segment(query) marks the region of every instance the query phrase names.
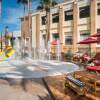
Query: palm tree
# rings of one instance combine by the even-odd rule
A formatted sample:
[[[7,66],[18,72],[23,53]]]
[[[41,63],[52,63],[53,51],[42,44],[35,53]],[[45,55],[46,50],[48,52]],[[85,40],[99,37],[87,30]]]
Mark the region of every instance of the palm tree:
[[[17,0],[18,5],[19,4],[22,4],[23,6],[23,26],[25,23],[25,17],[26,7],[28,3],[28,0]],[[23,37],[24,39],[22,39],[22,43],[24,42],[24,45],[22,44],[22,50],[21,48],[22,54],[22,58],[24,55],[25,51],[24,50],[25,48],[25,33],[23,33]],[[23,40],[24,40],[24,41],[23,41]]]
[[[23,4],[24,14],[25,16],[26,6],[28,4],[28,0],[17,0],[17,3],[20,4],[20,3]]]
[[[38,7],[37,6],[37,10],[45,10],[46,12],[46,20],[47,28],[46,41],[46,47],[47,47],[49,39],[50,39],[50,9],[53,5],[54,6],[58,4],[56,1],[58,0],[40,0],[40,3]]]

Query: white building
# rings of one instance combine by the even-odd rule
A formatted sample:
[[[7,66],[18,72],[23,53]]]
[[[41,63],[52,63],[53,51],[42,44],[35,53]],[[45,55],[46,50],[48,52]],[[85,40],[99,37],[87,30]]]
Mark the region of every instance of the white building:
[[[56,6],[52,8],[51,7],[50,14],[50,28],[49,26],[50,36],[51,50],[54,54],[55,50],[55,46],[53,45],[52,44],[53,41],[57,39],[60,40],[62,47],[61,53],[62,51],[63,53],[70,49],[71,48],[73,52],[77,51],[80,47],[81,48],[83,49],[88,47],[88,45],[85,45],[85,46],[77,44],[80,41],[87,38],[90,34],[94,34],[100,32],[100,0],[76,0],[79,2],[75,2],[72,0],[66,0],[66,2],[59,4]],[[41,47],[41,45],[45,45],[42,43],[45,43],[46,39],[47,28],[46,21],[46,12],[42,10],[43,11],[38,11],[33,13],[32,16],[32,47],[37,49]],[[99,43],[97,44],[93,44],[91,45],[92,49],[92,51],[100,51],[100,45]]]

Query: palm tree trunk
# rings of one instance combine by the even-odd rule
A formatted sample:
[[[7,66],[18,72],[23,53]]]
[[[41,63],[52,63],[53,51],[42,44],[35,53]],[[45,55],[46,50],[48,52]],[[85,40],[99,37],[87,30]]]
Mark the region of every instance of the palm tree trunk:
[[[2,31],[1,33],[1,53],[2,51]]]
[[[22,42],[22,51],[21,49],[22,53],[22,58],[24,56],[25,50],[25,32],[24,30],[23,32],[22,35],[23,33]],[[25,13],[26,8],[24,3],[23,5],[23,11],[24,9],[23,14],[23,25],[25,31]]]
[[[30,45],[29,50],[30,56],[32,52],[31,53],[32,49],[32,40],[31,27],[31,14],[30,10],[31,6],[31,0],[28,0],[28,13],[29,23],[29,27],[28,25],[29,29],[29,38],[30,36],[29,43],[29,47]]]
[[[50,12],[46,12],[47,14],[46,15],[47,19],[47,23],[46,28],[47,28],[46,39],[46,47],[50,38],[49,36],[50,34]]]
[[[50,12],[50,8],[52,5],[52,0],[50,0],[49,8],[48,6],[49,11],[46,11],[47,19],[47,29],[46,42],[46,48],[48,54],[48,44],[50,40],[50,19],[51,15]]]

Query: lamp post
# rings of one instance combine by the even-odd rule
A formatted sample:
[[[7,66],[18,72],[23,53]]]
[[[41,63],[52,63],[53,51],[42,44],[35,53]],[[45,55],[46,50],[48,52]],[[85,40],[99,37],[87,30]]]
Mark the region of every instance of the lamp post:
[[[14,46],[14,42],[15,38],[13,36],[13,31],[11,34],[10,40],[12,48]]]
[[[29,55],[31,58],[32,52],[32,35],[31,22],[31,10],[30,12],[31,8],[31,0],[28,0],[28,15],[29,21],[28,25],[29,29],[28,31],[30,39],[29,40]]]
[[[2,45],[2,31],[1,33],[1,42],[0,40],[1,44],[1,51],[2,53],[2,48],[3,50]]]
[[[5,46],[9,45],[8,44],[8,26],[5,26]]]
[[[14,40],[13,36],[13,32],[9,32],[8,30],[8,26],[6,26],[5,29],[5,46],[9,46],[8,45],[13,47],[13,38]]]

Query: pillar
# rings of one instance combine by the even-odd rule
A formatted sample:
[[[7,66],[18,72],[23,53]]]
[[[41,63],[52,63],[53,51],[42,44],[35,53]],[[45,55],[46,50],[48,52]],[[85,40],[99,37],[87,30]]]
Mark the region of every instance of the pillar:
[[[79,15],[78,17],[79,13],[79,10],[77,2],[77,0],[75,0],[73,3],[73,52],[76,52],[78,49],[78,43],[77,45],[78,41],[78,23]]]
[[[40,44],[40,14],[37,14],[36,17],[36,47],[37,55],[39,53],[38,50],[39,52]]]
[[[95,34],[97,32],[96,25],[96,20],[97,10],[97,6],[96,8],[97,4],[96,1],[98,0],[91,0],[90,5],[91,5],[90,10],[91,8],[90,12],[91,16],[90,14],[91,18],[90,19],[91,25],[90,26],[91,30],[91,34]],[[91,44],[91,52],[96,52],[96,44]]]
[[[63,25],[64,15],[63,11],[63,7],[62,4],[59,8],[59,25],[58,29],[59,35],[61,46],[61,52],[63,52]]]

